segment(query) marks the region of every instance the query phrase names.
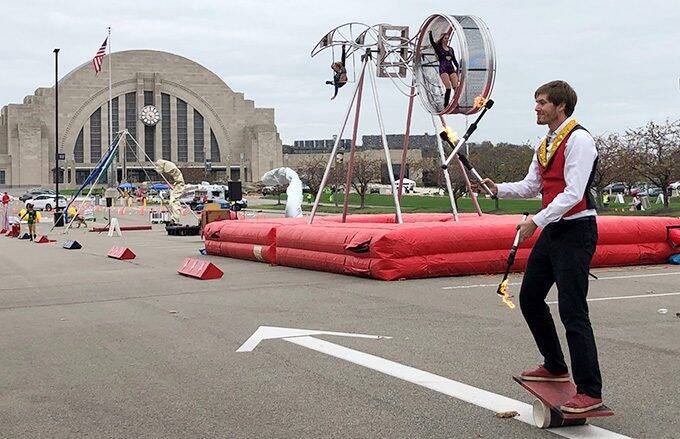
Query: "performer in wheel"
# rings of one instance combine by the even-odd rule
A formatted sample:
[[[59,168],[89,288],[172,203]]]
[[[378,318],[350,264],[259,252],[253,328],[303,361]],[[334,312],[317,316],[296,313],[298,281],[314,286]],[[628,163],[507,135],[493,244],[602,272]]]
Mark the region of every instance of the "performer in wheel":
[[[346,58],[346,48],[343,43],[342,50],[341,61],[337,61],[331,64],[331,68],[334,73],[333,81],[326,81],[326,84],[334,86],[334,94],[331,100],[335,99],[338,93],[338,90],[347,83],[347,74],[345,66]]]
[[[535,93],[537,124],[548,126],[549,131],[537,148],[526,177],[520,182],[496,184],[490,179],[483,180],[499,198],[532,198],[542,193],[542,210],[519,224],[520,242],[530,238],[539,227],[543,229],[530,254],[521,287],[519,300],[522,312],[540,352],[544,358],[544,363],[536,368],[522,372],[521,379],[525,381],[564,382],[570,378],[551,313],[545,299],[553,284],[557,283],[559,315],[565,328],[576,394],[558,408],[564,413],[585,413],[602,406],[602,383],[595,340],[589,317],[587,301],[589,268],[598,238],[595,201],[590,189],[597,165],[598,155],[593,138],[572,116],[577,100],[576,92],[565,81],[553,81],[539,87]]]
[[[439,75],[446,89],[444,97],[444,108],[448,107],[452,90],[455,90],[458,86],[458,76],[459,66],[453,48],[449,46],[450,37],[454,29],[449,29],[441,35],[436,42],[431,31],[429,31],[429,37],[430,43],[434,49],[439,62]]]

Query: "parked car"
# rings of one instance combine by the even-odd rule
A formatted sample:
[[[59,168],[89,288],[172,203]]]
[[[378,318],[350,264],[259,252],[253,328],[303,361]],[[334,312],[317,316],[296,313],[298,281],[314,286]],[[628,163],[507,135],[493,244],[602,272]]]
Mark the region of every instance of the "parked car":
[[[261,191],[263,196],[271,195],[275,195],[280,192],[285,192],[282,187],[278,186],[264,186]]]
[[[604,192],[621,193],[625,193],[626,191],[626,187],[624,183],[618,182],[616,183],[612,183],[604,187],[602,191]]]
[[[47,194],[42,194],[25,201],[25,205],[32,204],[35,210],[43,210],[50,211],[55,205],[55,195]],[[59,196],[59,201],[58,199],[60,209],[67,206],[68,201],[64,196]]]
[[[653,186],[655,187],[650,187],[646,189],[639,192],[638,191],[638,195],[643,196],[656,197],[663,192],[661,188],[657,187]]]
[[[47,194],[51,194],[52,196],[56,193],[54,191],[47,189],[35,189],[28,191],[19,197],[19,201],[25,202],[26,200],[34,198],[40,195]]]
[[[680,188],[680,181],[677,181],[670,184],[669,187],[674,190],[679,190]]]
[[[404,177],[403,182],[403,190],[405,193],[409,193],[414,191],[416,186],[416,182],[413,180]],[[399,182],[398,178],[396,182],[398,188]]]

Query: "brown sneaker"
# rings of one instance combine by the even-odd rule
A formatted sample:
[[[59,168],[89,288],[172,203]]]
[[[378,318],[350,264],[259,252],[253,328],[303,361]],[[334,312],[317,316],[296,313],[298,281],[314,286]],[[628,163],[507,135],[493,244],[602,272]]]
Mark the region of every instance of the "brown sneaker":
[[[603,405],[603,400],[599,398],[594,398],[589,396],[585,394],[578,393],[569,400],[560,406],[560,410],[567,413],[582,413],[599,408]]]
[[[543,365],[540,365],[534,369],[525,371],[521,373],[520,377],[524,380],[529,381],[538,381],[561,382],[566,382],[570,380],[570,376],[569,373],[558,374],[554,374],[547,370]]]

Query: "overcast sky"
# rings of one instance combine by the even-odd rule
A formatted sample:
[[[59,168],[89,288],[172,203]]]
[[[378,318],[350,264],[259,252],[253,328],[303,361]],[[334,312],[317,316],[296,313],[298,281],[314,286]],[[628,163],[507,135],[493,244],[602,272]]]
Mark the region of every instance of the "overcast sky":
[[[217,0],[15,1],[3,0],[0,27],[0,106],[20,102],[40,86],[53,86],[53,48],[60,47],[60,77],[92,57],[106,36],[106,26],[112,26],[112,50],[153,49],[175,53],[196,61],[219,75],[233,90],[242,92],[259,107],[274,107],[276,122],[284,144],[299,139],[329,138],[338,130],[352,88],[341,89],[340,98],[330,102],[331,89],[323,83],[331,77],[329,52],[310,59],[310,50],[328,30],[349,21],[410,25],[412,36],[431,13],[478,15],[489,25],[495,44],[498,71],[492,96],[496,102],[472,140],[534,142],[545,130],[535,125],[533,93],[537,86],[554,78],[569,81],[580,96],[575,115],[593,133],[616,132],[651,121],[680,118],[680,4],[677,0],[615,1],[370,1],[360,0],[322,1]],[[403,133],[407,101],[387,78],[378,80],[387,133]],[[412,133],[434,132],[430,117],[419,105],[414,114]],[[378,134],[378,127],[372,107],[367,101],[359,134]],[[461,132],[466,121],[462,116],[449,116],[449,121]]]

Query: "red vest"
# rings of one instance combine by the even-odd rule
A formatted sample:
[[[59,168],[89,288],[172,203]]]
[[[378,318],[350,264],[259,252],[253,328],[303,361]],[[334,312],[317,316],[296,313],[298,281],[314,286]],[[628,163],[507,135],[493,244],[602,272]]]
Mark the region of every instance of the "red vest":
[[[543,183],[542,198],[542,208],[545,209],[552,201],[556,196],[563,192],[566,187],[566,183],[564,178],[565,156],[566,145],[572,133],[582,127],[576,126],[567,134],[559,145],[550,159],[546,167],[543,167],[539,160],[539,172],[542,178]],[[590,185],[590,181],[582,198],[573,208],[563,215],[563,217],[568,217],[589,208],[586,194],[588,193]]]

